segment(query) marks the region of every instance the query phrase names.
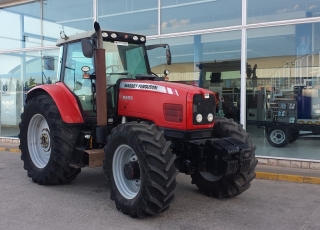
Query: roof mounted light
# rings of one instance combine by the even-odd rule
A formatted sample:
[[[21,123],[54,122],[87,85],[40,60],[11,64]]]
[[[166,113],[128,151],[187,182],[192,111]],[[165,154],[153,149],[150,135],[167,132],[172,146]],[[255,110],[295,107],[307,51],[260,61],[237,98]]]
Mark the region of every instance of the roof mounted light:
[[[140,41],[144,42],[145,41],[145,37],[140,37]]]
[[[116,38],[117,36],[117,34],[116,33],[112,33],[111,36],[112,38]]]
[[[133,40],[137,41],[138,40],[138,36],[133,36]]]
[[[102,37],[108,37],[108,33],[107,32],[103,32],[102,35]]]

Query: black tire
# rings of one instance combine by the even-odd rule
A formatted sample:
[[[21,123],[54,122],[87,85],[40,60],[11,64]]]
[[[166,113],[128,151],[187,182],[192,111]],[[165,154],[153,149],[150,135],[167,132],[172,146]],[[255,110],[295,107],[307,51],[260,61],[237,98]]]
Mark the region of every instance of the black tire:
[[[28,176],[36,183],[43,185],[61,184],[66,183],[76,178],[82,169],[69,168],[69,162],[79,131],[79,126],[69,126],[63,122],[57,106],[49,95],[40,95],[28,100],[21,117],[21,121],[19,125],[20,131],[18,136],[20,140],[21,159],[24,163],[24,169],[27,170]],[[46,126],[42,130],[40,134],[32,124],[37,124],[37,120]],[[41,138],[45,138],[45,143],[42,143]],[[29,133],[29,138],[33,138],[33,141],[28,139],[28,131]],[[38,133],[40,135],[30,135]],[[37,150],[35,146],[39,146]]]
[[[292,131],[290,135],[290,139],[289,143],[292,143],[296,141],[299,137],[299,131],[293,131],[293,133]]]
[[[289,132],[287,128],[283,126],[277,125],[278,126],[273,126],[267,129],[267,139],[268,143],[274,147],[283,147],[290,143],[290,137]]]
[[[224,117],[216,117],[215,124],[213,129],[213,133],[214,137],[220,138],[229,137],[233,137],[247,144],[251,148],[251,152],[247,153],[246,156],[251,159],[249,170],[246,172],[239,172],[232,175],[228,175],[217,177],[209,173],[205,173],[197,171],[191,175],[192,179],[192,183],[198,187],[201,192],[203,192],[209,196],[220,198],[228,198],[236,196],[240,194],[246,190],[250,187],[250,182],[255,178],[255,174],[254,170],[258,162],[255,157],[255,153],[256,147],[252,145],[252,142],[249,134],[245,131],[241,125],[233,121],[233,119],[228,119]]]
[[[104,166],[107,179],[111,194],[110,198],[115,201],[117,209],[130,216],[142,218],[151,215],[155,215],[169,208],[170,204],[174,199],[174,192],[176,185],[176,177],[179,172],[176,168],[174,162],[176,156],[171,153],[170,146],[171,143],[165,140],[163,131],[159,131],[155,125],[151,125],[134,122],[119,125],[113,129],[107,140],[107,144],[105,148],[105,155]],[[129,180],[123,176],[122,164],[117,164],[117,159],[116,155],[123,154],[118,150],[129,147],[136,156],[139,164],[140,172],[140,176],[137,182],[139,189],[135,190],[136,194],[131,197],[125,197],[124,190],[117,187],[115,180],[119,183],[119,170],[126,184]]]

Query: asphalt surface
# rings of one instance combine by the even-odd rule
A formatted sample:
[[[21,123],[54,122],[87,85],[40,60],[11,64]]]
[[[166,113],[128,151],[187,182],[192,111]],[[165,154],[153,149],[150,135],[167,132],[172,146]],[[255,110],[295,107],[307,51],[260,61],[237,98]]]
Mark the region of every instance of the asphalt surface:
[[[177,176],[176,200],[167,211],[157,216],[144,219],[133,219],[123,214],[116,209],[113,201],[109,199],[110,192],[106,186],[106,182],[102,168],[89,169],[85,167],[75,181],[65,185],[55,186],[40,186],[32,182],[23,168],[23,163],[20,159],[20,153],[0,152],[0,229],[61,229],[142,229],[233,229],[242,230],[287,229],[320,230],[320,185],[256,179],[252,182],[252,186],[244,193],[234,198],[220,200],[208,197],[198,192],[197,188],[190,183],[190,177],[182,174]]]

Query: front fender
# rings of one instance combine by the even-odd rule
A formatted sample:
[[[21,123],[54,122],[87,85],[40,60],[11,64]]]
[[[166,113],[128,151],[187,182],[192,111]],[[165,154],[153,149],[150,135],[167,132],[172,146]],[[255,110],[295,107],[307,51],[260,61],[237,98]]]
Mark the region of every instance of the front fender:
[[[78,104],[75,97],[69,90],[66,86],[66,85],[60,82],[57,83],[53,85],[48,84],[36,86],[29,91],[27,95],[27,100],[28,100],[37,95],[44,92],[44,91],[50,95],[54,101],[57,106],[63,121],[66,123],[72,123],[70,124],[79,123],[84,123],[82,115]]]

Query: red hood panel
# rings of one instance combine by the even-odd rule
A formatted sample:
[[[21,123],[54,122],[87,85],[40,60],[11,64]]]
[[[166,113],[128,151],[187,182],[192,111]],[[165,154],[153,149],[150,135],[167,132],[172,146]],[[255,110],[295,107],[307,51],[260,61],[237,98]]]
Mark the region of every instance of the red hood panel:
[[[120,88],[130,89],[145,90],[162,93],[175,94],[179,94],[180,89],[184,92],[193,91],[198,91],[197,93],[205,94],[206,93],[212,93],[211,91],[194,86],[189,85],[180,83],[169,82],[159,81],[143,80],[139,81],[133,80],[123,80],[120,85]]]

